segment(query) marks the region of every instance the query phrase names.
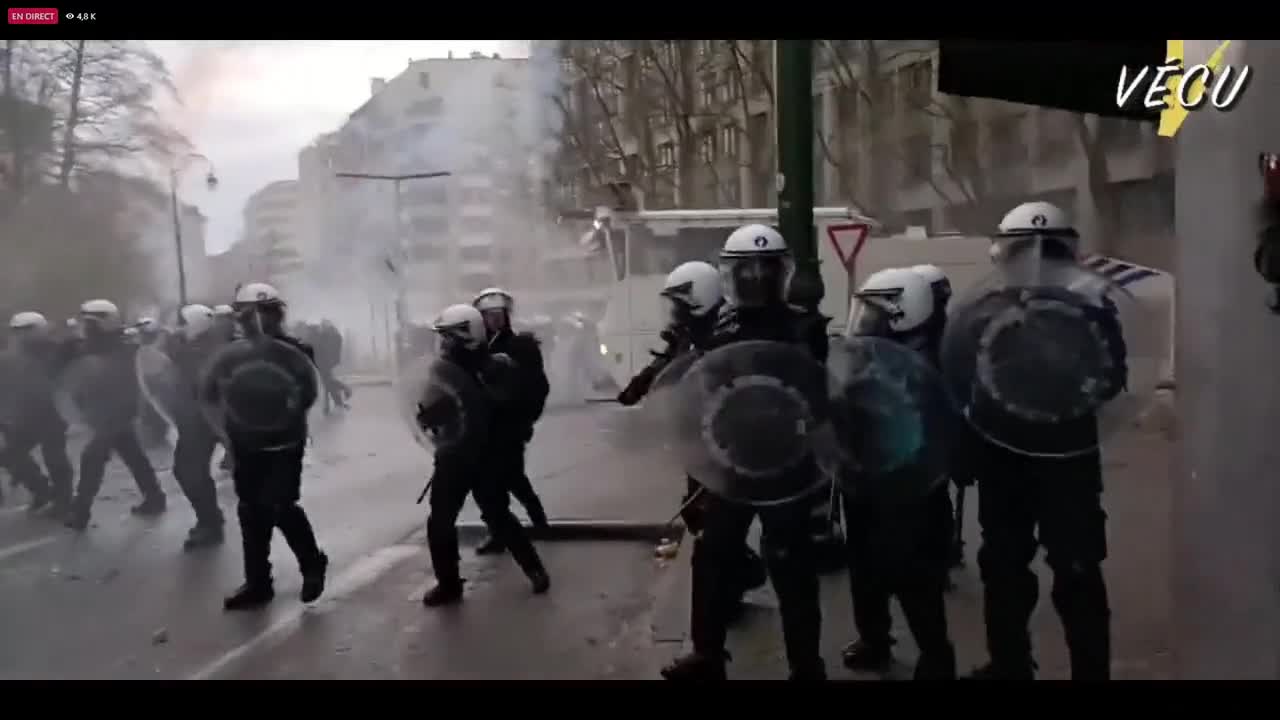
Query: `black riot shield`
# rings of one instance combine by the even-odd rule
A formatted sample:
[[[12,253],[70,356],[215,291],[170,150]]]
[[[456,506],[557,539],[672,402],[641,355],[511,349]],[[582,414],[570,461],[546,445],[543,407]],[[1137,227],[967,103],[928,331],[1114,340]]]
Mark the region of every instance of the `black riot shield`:
[[[449,451],[458,449],[484,438],[490,423],[492,399],[472,375],[461,367],[441,357],[421,356],[406,363],[397,379],[395,390],[401,416],[412,436],[424,449]]]
[[[678,358],[657,381],[647,402],[666,414],[664,431],[686,471],[712,493],[731,501],[760,506],[781,504],[810,494],[830,482],[814,463],[814,451],[828,421],[826,378],[823,368],[799,345],[753,340],[724,346],[699,357]]]
[[[62,419],[70,426],[81,426],[96,431],[113,431],[122,418],[132,419],[136,412],[138,399],[131,377],[132,370],[121,362],[121,358],[114,354],[85,353],[77,356],[63,371],[54,394],[55,405]]]
[[[311,424],[320,421],[319,406],[315,401],[321,386],[317,366],[296,346],[278,339],[261,337],[240,338],[218,348],[203,367],[198,385],[198,399],[202,413],[216,433],[226,440],[231,433],[248,444],[261,443],[261,450],[277,449],[300,440],[284,437],[302,423]]]
[[[184,385],[178,367],[157,343],[140,347],[135,356],[135,373],[144,398],[166,422],[171,427],[176,429],[190,417],[197,416],[196,399],[189,387]]]
[[[1019,454],[1046,457],[1067,457],[1095,451],[1104,438],[1134,419],[1150,403],[1159,382],[1161,359],[1171,346],[1157,337],[1168,333],[1147,305],[1110,278],[1070,259],[1046,257],[1032,247],[1003,262],[993,274],[953,302],[941,350],[944,377],[958,407],[971,426],[989,442]]]
[[[894,504],[921,500],[946,482],[951,448],[959,418],[940,373],[932,366],[924,355],[902,344],[881,337],[855,337],[833,340],[827,364],[831,415],[830,432],[819,446],[819,460],[846,494]]]

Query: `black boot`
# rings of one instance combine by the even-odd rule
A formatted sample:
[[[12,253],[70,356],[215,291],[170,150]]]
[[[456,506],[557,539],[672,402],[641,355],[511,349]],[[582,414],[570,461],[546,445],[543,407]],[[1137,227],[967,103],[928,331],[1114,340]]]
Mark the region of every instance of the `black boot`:
[[[90,521],[90,509],[82,503],[72,503],[64,521],[64,525],[68,528],[77,531],[83,531],[88,528]]]
[[[717,682],[726,680],[725,663],[724,657],[716,658],[701,655],[695,651],[678,658],[660,670],[663,679],[672,681],[695,682]]]
[[[478,555],[485,555],[500,554],[506,551],[505,545],[494,536],[490,535],[482,544],[476,547],[475,552]]]
[[[141,503],[132,507],[130,511],[132,514],[140,516],[153,516],[161,514],[167,509],[167,503],[164,495],[157,495],[145,498]]]
[[[913,675],[913,680],[957,680],[956,660],[954,648],[949,645],[933,651],[922,651],[917,661]]]
[[[320,553],[317,563],[303,572],[303,582],[300,594],[300,600],[304,603],[311,603],[319,599],[325,588],[326,575],[328,563],[328,558],[324,553]]]
[[[551,582],[546,570],[541,568],[538,568],[526,573],[532,585],[532,590],[534,594],[544,594],[549,590]]]
[[[225,540],[225,534],[222,524],[198,524],[189,531],[183,545],[184,550],[189,551],[207,547],[220,546]]]
[[[224,600],[224,610],[231,611],[250,610],[260,608],[270,603],[274,598],[274,587],[269,581],[265,583],[246,583],[239,588]]]
[[[859,639],[846,646],[842,653],[842,660],[845,667],[856,672],[881,673],[887,673],[891,668],[893,662],[891,647],[894,642],[872,644]]]
[[[425,593],[422,601],[425,607],[435,607],[460,603],[463,598],[463,581],[439,582]]]

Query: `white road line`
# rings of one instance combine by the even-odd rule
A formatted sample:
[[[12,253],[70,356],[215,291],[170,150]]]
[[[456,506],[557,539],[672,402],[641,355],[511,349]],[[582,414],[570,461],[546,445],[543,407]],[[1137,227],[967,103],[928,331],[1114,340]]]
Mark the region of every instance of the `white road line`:
[[[328,582],[322,603],[327,605],[371,584],[402,561],[421,552],[421,548],[417,546],[396,545],[384,548],[361,559]],[[266,647],[299,627],[302,615],[310,610],[306,605],[296,604],[284,616],[255,636],[211,661],[195,672],[187,676],[187,680],[208,680],[213,679],[251,654]]]
[[[0,548],[0,560],[4,560],[9,558],[57,541],[61,535],[56,535],[20,543],[3,548]]]

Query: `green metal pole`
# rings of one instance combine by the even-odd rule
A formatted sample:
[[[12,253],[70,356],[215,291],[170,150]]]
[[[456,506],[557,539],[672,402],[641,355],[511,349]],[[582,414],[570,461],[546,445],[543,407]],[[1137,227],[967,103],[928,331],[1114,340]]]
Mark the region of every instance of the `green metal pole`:
[[[776,40],[775,45],[776,110],[777,125],[779,229],[788,242],[796,262],[796,273],[791,286],[791,302],[809,308],[816,309],[824,294],[818,259],[817,242],[813,222],[814,189],[813,162],[814,125],[812,91],[813,61],[813,40]]]

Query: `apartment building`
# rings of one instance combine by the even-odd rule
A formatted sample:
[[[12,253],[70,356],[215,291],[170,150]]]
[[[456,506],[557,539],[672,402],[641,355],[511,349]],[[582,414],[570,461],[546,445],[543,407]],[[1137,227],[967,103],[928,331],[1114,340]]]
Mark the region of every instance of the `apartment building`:
[[[286,295],[290,295],[290,285],[302,268],[302,259],[297,249],[299,218],[299,185],[297,180],[283,180],[270,183],[252,194],[246,202],[243,214],[243,234],[239,244],[244,246],[242,251],[249,276],[245,281],[261,281],[273,283]]]
[[[338,181],[334,206],[342,217],[331,225],[340,243],[359,244],[363,263],[402,287],[408,319],[420,321],[434,315],[442,305],[490,286],[518,278],[536,261],[536,246],[529,240],[528,213],[534,202],[530,165],[537,130],[531,116],[527,58],[511,59],[474,53],[468,57],[411,60],[405,70],[391,79],[373,78],[370,99],[337,131],[330,164],[332,171],[394,176],[442,171],[452,173],[449,177],[392,181],[367,179]]]
[[[925,40],[816,41],[813,110],[815,122],[814,179],[817,204],[854,205],[892,226],[919,225],[932,230],[989,231],[1009,207],[1028,199],[1051,199],[1073,212],[1087,239],[1106,238],[1093,248],[1159,267],[1172,266],[1172,148],[1148,126],[1128,121],[1100,119],[996,101],[953,98],[936,93],[937,43]],[[626,181],[642,191],[648,208],[776,205],[772,41],[558,41],[562,94],[558,101],[566,110],[553,202],[583,206],[608,200],[599,190],[604,183]]]

